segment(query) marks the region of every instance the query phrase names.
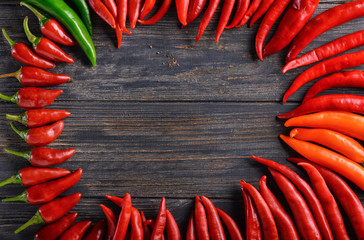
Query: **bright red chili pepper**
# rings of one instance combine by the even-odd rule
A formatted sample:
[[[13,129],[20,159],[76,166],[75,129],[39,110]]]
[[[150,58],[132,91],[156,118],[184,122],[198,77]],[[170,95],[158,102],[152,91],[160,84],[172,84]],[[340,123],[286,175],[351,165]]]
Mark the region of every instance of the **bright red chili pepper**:
[[[242,186],[241,185],[241,190],[244,202],[245,217],[246,231],[246,239],[249,240],[255,239],[257,240],[261,240],[262,238],[261,226],[257,212],[256,208],[250,195],[248,191]]]
[[[24,64],[42,68],[45,69],[50,69],[55,67],[55,64],[35,54],[26,44],[22,43],[17,43],[10,39],[10,38],[7,34],[4,28],[2,30],[3,34],[7,40],[11,47],[11,53],[13,57]]]
[[[27,152],[21,152],[13,151],[8,149],[4,149],[6,152],[22,157],[26,159],[30,162],[31,165],[38,167],[47,167],[59,164],[67,160],[73,156],[75,154],[76,150],[72,148],[59,150],[57,149],[53,149],[41,147],[37,147],[32,150],[33,151]]]
[[[117,0],[116,3],[117,3],[118,13],[118,17],[117,22],[118,22],[120,27],[123,31],[124,33],[131,34],[131,33],[126,27],[127,14],[128,4],[128,0]]]
[[[15,197],[10,198],[6,198],[2,200],[3,202],[16,201],[22,201],[33,205],[46,203],[51,201],[62,193],[76,184],[80,179],[82,175],[82,169],[80,168],[73,173],[59,179],[39,184],[28,188],[21,194]]]
[[[145,20],[144,19],[149,13],[153,8],[156,2],[156,0],[145,0],[139,15],[139,19],[141,20]]]
[[[117,21],[115,31],[117,39],[117,48],[120,48],[122,40],[122,35],[123,31],[120,26],[118,22]]]
[[[112,240],[114,236],[116,228],[117,221],[116,217],[112,211],[112,210],[105,206],[106,205],[100,204],[100,206],[106,217],[108,223],[107,225],[108,229],[107,231],[106,240]]]
[[[123,206],[119,215],[115,233],[113,239],[114,240],[124,239],[126,235],[128,227],[130,221],[132,208],[131,197],[129,193],[125,193],[123,200],[124,198]]]
[[[131,221],[130,219],[131,225],[131,233],[130,238],[133,240],[143,240],[144,233],[143,230],[143,226],[141,216],[139,212],[136,208],[132,207],[131,216]]]
[[[333,194],[345,211],[354,230],[358,239],[364,239],[364,209],[362,204],[360,200],[354,192],[346,182],[340,177],[333,172],[328,169],[304,159],[298,158],[288,158],[289,161],[296,163],[303,162],[307,162],[313,165],[320,173],[326,182]]]
[[[145,240],[149,240],[151,236],[152,233],[150,229],[146,223],[146,221],[147,221],[143,212],[142,210],[141,212],[141,216],[143,227],[144,235],[143,239]]]
[[[177,0],[175,1],[176,5],[177,12],[178,18],[179,20],[182,25],[187,25],[187,17],[189,5],[190,0]]]
[[[64,122],[62,121],[57,121],[59,122],[53,123],[53,124],[35,128],[31,128],[27,130],[22,131],[16,128],[13,122],[11,124],[12,129],[25,141],[26,141],[28,145],[36,147],[39,147],[44,146],[53,142],[61,133],[64,127]]]
[[[284,95],[283,99],[283,103],[285,103],[289,96],[290,96],[299,89],[302,85],[315,79],[334,72],[340,71],[344,69],[351,68],[359,65],[364,64],[364,50],[358,52],[341,55],[337,57],[329,59],[319,63],[300,74],[294,81]]]
[[[186,240],[195,240],[196,238],[195,222],[194,218],[195,212],[193,209],[192,211],[189,218],[187,229]]]
[[[76,219],[79,213],[75,212],[67,215],[55,222],[45,226],[39,229],[36,233],[34,239],[37,240],[55,240],[59,238],[62,234],[64,232],[73,224]]]
[[[271,191],[269,189],[266,184],[266,176],[264,176],[260,179],[259,184],[259,189],[262,196],[266,202],[270,209],[272,213],[277,226],[279,237],[280,239],[285,240],[299,240],[299,236],[295,226],[294,223],[289,215],[285,210],[281,204]]]
[[[350,1],[340,5],[333,7],[318,15],[309,22],[304,27],[297,36],[292,42],[288,51],[287,57],[286,61],[289,62],[297,57],[297,56],[310,42],[323,33],[332,28],[343,24],[354,19],[364,16],[364,0],[358,0],[354,1]]]
[[[56,179],[64,176],[70,174],[70,171],[66,169],[58,168],[41,168],[31,167],[28,167],[21,169],[18,173],[7,179],[1,182],[0,183],[0,187],[11,183],[17,184],[21,184],[25,186],[30,186],[46,182],[50,180]]]
[[[243,238],[240,232],[239,228],[233,219],[226,213],[220,209],[217,208],[218,213],[224,224],[228,230],[231,239],[238,240],[243,240]]]
[[[34,13],[38,19],[40,25],[40,29],[43,35],[48,38],[55,42],[59,43],[63,45],[72,46],[77,44],[77,42],[71,38],[56,20],[47,18],[38,11],[35,8],[28,4],[21,1],[20,5],[26,7]]]
[[[213,240],[226,239],[223,227],[215,206],[213,204],[207,197],[201,196],[201,199],[205,207],[206,212],[207,216],[208,226],[211,240],[212,239]]]
[[[219,21],[218,25],[215,40],[217,44],[218,42],[220,37],[227,24],[234,6],[235,2],[235,0],[227,0],[225,1],[224,1],[222,10]]]
[[[114,17],[110,12],[108,9],[101,0],[87,0],[87,1],[89,5],[100,18],[101,18],[109,25],[114,29],[116,28],[116,22]]]
[[[311,17],[319,4],[319,0],[292,0],[288,7],[279,24],[278,27],[273,36],[268,43],[263,49],[263,56],[265,57],[273,54],[278,52],[287,46],[300,31]]]
[[[163,196],[160,205],[159,212],[156,220],[155,223],[151,237],[151,240],[158,240],[162,239],[163,233],[164,235],[164,231],[166,224],[167,219],[166,206],[166,201],[164,197]]]
[[[80,199],[81,197],[81,193],[75,193],[59,199],[57,199],[41,206],[33,217],[27,222],[20,227],[15,231],[16,234],[28,227],[34,224],[48,223],[52,223],[56,221],[62,217],[74,207]]]
[[[264,15],[269,9],[274,2],[276,0],[262,0],[262,1],[258,8],[254,14],[251,18],[251,20],[249,24],[249,27],[253,27],[251,26]]]
[[[105,229],[105,221],[102,219],[97,222],[88,234],[83,240],[102,240],[104,239]]]
[[[228,26],[225,27],[225,29],[230,29],[234,27],[238,24],[239,24],[242,19],[247,11],[250,3],[250,0],[237,0],[236,3],[236,8],[234,16],[231,22]]]
[[[196,233],[197,239],[202,240],[208,240],[210,239],[209,232],[208,224],[207,220],[206,211],[201,201],[199,196],[196,196],[195,199],[195,216],[194,216],[196,228]]]
[[[115,2],[115,0],[103,0],[103,2],[108,9],[111,14],[113,15],[114,19],[117,19],[117,6]]]
[[[39,68],[28,66],[22,66],[18,71],[11,73],[0,75],[0,78],[10,77],[14,77],[17,78],[20,83],[25,86],[32,87],[39,87],[54,86],[62,84],[70,80],[70,76],[63,74],[57,74],[49,72]]]
[[[120,207],[124,206],[123,205],[123,201],[124,202],[123,198],[118,197],[109,195],[105,195],[106,198],[110,200],[115,204]]]
[[[30,32],[28,24],[28,17],[25,17],[23,24],[25,32],[29,42],[31,43],[34,51],[40,56],[49,60],[60,62],[72,63],[75,61],[54,43],[50,40],[44,37],[37,37]]]
[[[153,24],[157,22],[165,15],[171,4],[171,0],[164,0],[160,8],[155,15],[153,15],[150,19],[146,20],[138,20],[138,22],[144,25],[148,25]]]
[[[315,167],[308,163],[299,163],[298,165],[303,167],[308,174],[313,188],[323,207],[331,228],[335,239],[345,239],[350,240],[346,230],[344,222],[337,204],[335,199],[331,193],[322,176]]]
[[[83,221],[77,223],[64,232],[59,239],[60,240],[81,240],[86,231],[90,226],[93,223],[90,221]]]
[[[197,35],[195,41],[196,42],[198,42],[206,28],[214,14],[219,4],[220,0],[210,0],[207,8],[204,14],[198,29]]]
[[[258,58],[263,61],[263,45],[266,38],[269,32],[274,24],[287,7],[291,0],[275,0],[274,2],[264,17],[259,27],[256,35],[255,46],[257,54]]]
[[[236,25],[236,27],[240,27],[244,25],[252,16],[256,11],[260,5],[262,1],[263,0],[252,0],[252,1],[248,9],[243,17],[239,23],[239,24]]]
[[[182,239],[179,228],[173,216],[168,209],[167,211],[166,209],[167,218],[166,223],[167,239],[172,240],[182,240]]]
[[[141,6],[142,4],[142,0],[128,0],[128,16],[130,24],[131,29],[134,29],[136,25],[139,15]]]
[[[189,7],[187,15],[187,25],[193,22],[199,15],[202,11],[207,1],[208,0],[190,0]]]

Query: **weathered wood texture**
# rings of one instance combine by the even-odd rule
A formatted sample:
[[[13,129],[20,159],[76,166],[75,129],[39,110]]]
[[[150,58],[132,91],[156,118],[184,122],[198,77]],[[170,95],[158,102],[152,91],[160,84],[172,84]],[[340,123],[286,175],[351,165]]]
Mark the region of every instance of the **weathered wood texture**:
[[[238,180],[243,179],[256,186],[261,176],[268,173],[266,168],[250,159],[251,154],[270,158],[298,170],[299,174],[307,179],[303,173],[285,160],[288,156],[299,156],[278,140],[278,135],[290,131],[283,127],[283,122],[276,119],[274,115],[293,109],[301,99],[310,84],[304,87],[290,99],[291,103],[282,105],[279,101],[293,79],[307,67],[291,71],[285,75],[280,72],[283,65],[284,52],[268,58],[263,62],[258,61],[254,52],[254,36],[258,25],[250,29],[245,27],[224,32],[218,45],[213,41],[219,14],[215,16],[199,43],[194,43],[198,22],[183,30],[179,30],[174,5],[172,8],[162,21],[152,26],[137,26],[132,35],[124,35],[121,49],[116,50],[114,32],[94,14],[94,41],[98,56],[97,67],[91,67],[78,47],[63,48],[75,58],[75,64],[69,65],[58,63],[53,72],[70,74],[74,80],[59,87],[65,91],[50,108],[70,110],[73,114],[65,120],[65,128],[61,136],[49,147],[60,148],[75,147],[77,152],[73,159],[59,166],[72,170],[82,167],[84,176],[76,186],[62,195],[80,191],[84,196],[74,210],[80,213],[80,220],[90,219],[95,221],[103,216],[98,204],[102,203],[117,209],[103,197],[106,193],[121,196],[126,192],[130,192],[136,207],[146,212],[148,217],[155,217],[161,196],[167,197],[167,206],[175,216],[184,234],[194,195],[204,195],[212,198],[214,203],[231,214],[243,226],[242,214],[243,210]],[[35,213],[37,206],[31,206],[21,203],[1,203],[0,208],[0,239],[32,239],[37,227],[33,227],[14,237],[12,232]],[[31,16],[30,27],[34,33],[39,34],[36,21],[30,12],[18,5],[18,1],[0,1],[0,26],[5,28],[10,36],[17,41],[26,41],[22,28],[22,20],[26,15]],[[5,118],[4,113],[18,114],[22,112],[17,106],[0,101],[0,147],[23,151],[31,149],[13,132]],[[315,40],[306,51],[338,37],[362,28],[364,20],[359,19],[329,31]],[[22,168],[28,165],[26,161],[0,150],[0,170],[3,180]],[[21,65],[9,55],[9,47],[4,38],[0,38],[0,74],[17,70]],[[0,93],[11,95],[21,87],[14,78],[1,79]],[[18,195],[24,188],[20,186],[7,186],[0,189],[0,198]],[[321,1],[316,14],[343,2]],[[357,89],[340,89],[331,92],[362,93]],[[364,202],[364,193],[353,186],[360,199]]]

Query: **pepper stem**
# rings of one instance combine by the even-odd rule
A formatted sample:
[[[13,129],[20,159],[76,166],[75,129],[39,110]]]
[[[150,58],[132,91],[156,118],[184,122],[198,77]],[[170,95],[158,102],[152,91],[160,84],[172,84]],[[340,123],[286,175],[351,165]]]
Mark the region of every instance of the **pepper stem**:
[[[0,187],[4,186],[8,184],[14,183],[15,184],[22,184],[21,175],[20,177],[20,172],[18,172],[18,173],[5,180],[1,182],[0,183]]]
[[[13,122],[11,122],[11,126],[12,128],[22,139],[26,141],[28,132],[30,130],[26,130],[22,131],[16,128]]]
[[[9,202],[18,201],[22,201],[26,203],[28,202],[27,199],[27,194],[26,190],[24,191],[19,195],[15,197],[8,198],[2,199],[2,202]]]
[[[6,117],[8,120],[15,121],[22,123],[22,116],[20,115],[14,115],[6,114]]]
[[[7,73],[7,74],[0,75],[0,78],[13,77],[17,78],[20,82],[20,78],[22,67],[20,69],[15,72],[11,73]]]
[[[4,36],[7,40],[8,42],[11,46],[12,49],[16,44],[16,42],[15,42],[9,37],[4,28],[2,28],[2,32]]]
[[[50,19],[46,17],[37,10],[32,6],[22,1],[20,2],[20,6],[24,6],[34,13],[35,15],[38,19],[41,26],[42,26]]]
[[[8,149],[3,149],[7,152],[13,154],[17,156],[23,157],[24,158],[28,160],[29,162],[30,160],[31,152],[19,152]]]
[[[31,33],[28,25],[28,17],[27,15],[24,19],[23,24],[24,30],[27,37],[29,41],[33,46],[33,48],[35,48],[39,42],[41,38],[39,37],[37,37]]]
[[[41,216],[40,215],[39,211],[37,211],[35,215],[29,220],[24,224],[16,230],[15,231],[14,233],[16,234],[30,226],[34,224],[38,224],[45,223]]]
[[[0,93],[0,99],[1,99],[12,102],[13,101],[13,97],[11,96],[7,96]]]

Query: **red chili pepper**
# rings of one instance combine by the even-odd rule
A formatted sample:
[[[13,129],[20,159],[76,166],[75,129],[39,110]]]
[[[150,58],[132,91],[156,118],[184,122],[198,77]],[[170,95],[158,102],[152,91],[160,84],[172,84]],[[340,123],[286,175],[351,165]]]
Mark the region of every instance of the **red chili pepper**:
[[[139,19],[141,20],[145,20],[144,19],[149,13],[153,8],[156,2],[156,0],[145,0],[139,15]]]
[[[107,231],[106,240],[112,240],[114,236],[116,228],[117,221],[115,216],[111,209],[102,204],[100,204],[100,206],[106,217],[108,223],[107,225],[108,229]]]
[[[218,42],[220,37],[227,24],[234,6],[235,2],[235,0],[227,0],[225,1],[224,1],[222,10],[219,21],[218,25],[215,40],[217,44]]]
[[[55,42],[59,43],[63,45],[72,46],[77,44],[77,42],[71,38],[56,20],[47,18],[38,11],[35,8],[28,4],[21,1],[20,5],[26,7],[33,12],[38,19],[40,25],[40,29],[43,35],[48,38]]]
[[[57,74],[45,71],[45,70],[39,68],[27,66],[22,66],[18,71],[11,73],[0,75],[0,78],[10,77],[14,77],[17,78],[20,83],[25,86],[32,87],[39,87],[54,86],[62,84],[70,80],[70,76],[63,74]]]
[[[31,165],[39,167],[47,167],[59,164],[67,160],[73,156],[75,154],[76,150],[72,148],[60,150],[41,147],[38,147],[29,152],[18,152],[7,149],[3,149],[7,152],[27,159],[30,163]]]
[[[88,234],[83,240],[102,240],[104,239],[105,229],[105,221],[102,219],[97,222],[92,229]]]
[[[220,0],[210,0],[207,8],[204,14],[198,29],[197,35],[195,41],[196,42],[198,42],[206,28],[214,14],[219,4]]]
[[[34,239],[37,240],[55,240],[59,238],[62,234],[64,232],[73,224],[76,219],[78,215],[77,211],[76,213],[71,213],[63,217],[57,221],[48,225],[45,226],[39,229],[35,235]]]
[[[324,179],[337,200],[338,200],[340,204],[343,208],[346,213],[358,239],[364,239],[364,209],[362,204],[360,200],[354,192],[346,182],[341,178],[333,172],[328,169],[323,167],[304,159],[298,158],[288,158],[288,160],[295,163],[302,162],[307,162],[313,165],[320,173]]]
[[[120,207],[122,207],[124,202],[123,198],[118,197],[109,195],[105,195],[106,198],[110,200],[115,204]]]
[[[128,16],[130,24],[131,29],[134,29],[136,25],[139,15],[142,3],[142,0],[128,0]]]
[[[201,195],[201,199],[205,207],[206,212],[207,216],[208,226],[211,240],[215,240],[222,239],[226,239],[224,232],[224,230],[220,219],[216,209],[212,202],[206,197],[202,196]]]
[[[164,0],[162,5],[155,15],[153,15],[150,19],[146,20],[138,20],[138,22],[144,25],[149,25],[153,24],[157,22],[165,15],[169,8],[171,4],[171,0]]]
[[[114,29],[116,28],[116,23],[115,19],[108,9],[102,2],[101,0],[87,0],[87,1],[89,5],[100,18],[101,18],[109,25]]]
[[[40,108],[45,107],[51,104],[59,95],[63,93],[63,91],[61,90],[49,90],[33,87],[25,87],[20,89],[17,93],[12,96],[7,96],[0,94],[0,98],[4,100],[12,102],[16,104],[20,107],[24,109]]]
[[[10,198],[6,198],[2,200],[3,202],[16,201],[22,201],[33,205],[46,203],[51,201],[62,193],[76,184],[80,179],[82,175],[82,169],[80,168],[73,173],[59,179],[43,183],[30,187],[18,196]]]
[[[169,210],[166,210],[167,215],[166,226],[167,235],[167,239],[172,240],[182,240],[182,239],[179,228],[173,216],[170,212]]]
[[[77,223],[64,232],[59,239],[60,240],[81,240],[86,231],[90,226],[93,223],[90,221],[83,221]]]
[[[113,15],[114,19],[117,19],[117,6],[115,2],[115,0],[103,0],[103,2],[111,14]]]
[[[31,167],[28,167],[21,169],[18,173],[7,179],[1,182],[0,183],[0,187],[11,183],[17,184],[21,184],[25,186],[30,186],[46,182],[50,180],[56,179],[64,176],[70,174],[70,171],[66,169],[58,168],[41,168]]]
[[[260,5],[262,1],[263,0],[252,0],[252,1],[247,11],[244,16],[236,27],[240,27],[244,25],[252,16],[256,11]]]
[[[44,109],[32,109],[25,111],[23,114],[19,115],[14,115],[6,114],[7,119],[12,121],[16,121],[28,127],[38,127],[43,126],[47,124],[61,120],[69,116],[71,113],[67,111],[62,110]]]
[[[167,217],[166,208],[166,201],[164,197],[163,196],[160,205],[159,211],[151,237],[151,240],[158,240],[162,239],[163,233],[164,235],[164,231],[166,224]]]
[[[144,215],[143,211],[141,211],[141,216],[143,227],[144,235],[143,239],[145,240],[149,240],[151,236],[152,233],[150,229],[146,223],[147,220],[146,219]]]
[[[199,15],[202,11],[207,1],[208,0],[190,0],[189,7],[187,15],[187,25],[193,22]]]
[[[271,191],[269,189],[266,184],[266,176],[264,176],[260,179],[259,184],[259,189],[262,196],[268,205],[272,213],[277,226],[279,237],[280,239],[285,240],[299,240],[299,236],[295,227],[294,223],[289,215],[285,210],[281,204]]]
[[[322,176],[315,167],[308,163],[299,163],[298,165],[304,168],[308,174],[313,188],[323,207],[333,233],[335,239],[345,239],[350,240],[346,230],[345,225],[343,220],[339,209],[335,199],[331,193]]]
[[[309,240],[322,239],[314,218],[307,204],[304,199],[299,192],[291,182],[284,176],[278,172],[270,168],[268,168],[272,175],[279,188],[282,192],[285,197],[292,212],[299,233],[302,239]]]
[[[278,240],[278,232],[272,213],[269,208],[267,204],[257,189],[256,189],[251,185],[241,180],[240,183],[241,186],[248,191],[253,200],[254,200],[258,215],[261,222],[263,238],[266,239],[272,239],[270,240],[276,239]]]
[[[262,235],[261,230],[260,223],[256,208],[250,195],[248,191],[242,186],[241,185],[241,190],[244,202],[245,215],[246,231],[246,239],[249,240],[254,240],[252,239],[260,240],[262,239]]]
[[[340,71],[344,69],[351,68],[359,65],[364,64],[364,50],[358,52],[341,55],[337,57],[329,59],[319,63],[303,72],[297,77],[289,88],[284,95],[283,99],[283,103],[285,103],[289,96],[290,96],[299,89],[302,85],[315,79],[334,72]]]
[[[131,197],[129,193],[126,193],[124,196],[124,201],[122,209],[119,215],[119,216],[114,237],[113,236],[113,240],[115,240],[124,239],[126,235],[128,227],[130,221],[132,208]]]
[[[343,24],[354,19],[364,16],[364,0],[358,0],[356,1],[350,1],[345,3],[329,9],[322,13],[318,15],[309,22],[304,27],[297,36],[292,42],[288,51],[287,57],[286,61],[288,62],[296,58],[297,56],[310,42],[323,33],[332,28]]]
[[[176,0],[176,6],[178,18],[181,24],[183,25],[187,25],[187,17],[189,5],[190,0]]]
[[[311,17],[319,4],[319,0],[293,0],[289,5],[278,26],[278,27],[273,36],[266,46],[263,49],[263,56],[265,57],[273,54],[278,52],[287,46],[300,31]]]
[[[226,29],[230,29],[234,27],[238,24],[239,24],[242,19],[247,11],[250,3],[250,0],[237,0],[237,4],[234,17],[229,25],[224,28]]]
[[[224,224],[228,230],[230,237],[235,240],[243,240],[243,238],[237,225],[233,219],[226,213],[220,209],[217,208],[216,210],[217,210],[220,217],[224,223]]]
[[[186,238],[186,240],[195,240],[196,238],[195,222],[194,218],[195,212],[196,211],[192,210],[188,223]]]
[[[28,17],[25,17],[23,24],[25,32],[29,42],[31,43],[34,51],[40,56],[52,61],[61,62],[72,63],[75,61],[54,43],[50,40],[44,37],[37,37],[30,32],[28,24]]]
[[[55,123],[53,123],[53,124],[35,128],[31,128],[27,130],[22,131],[16,128],[13,122],[11,124],[12,129],[25,141],[26,141],[28,145],[36,147],[44,146],[53,142],[61,133],[64,127],[64,123],[63,121],[59,121]]]
[[[196,227],[196,233],[197,239],[202,240],[208,240],[210,239],[207,218],[205,209],[198,195],[195,198],[195,216],[194,216]]]
[[[118,17],[117,21],[118,21],[120,27],[123,31],[124,32],[128,34],[132,34],[131,33],[126,27],[127,14],[128,4],[128,0],[117,0],[116,3],[117,3],[118,13]]]
[[[332,233],[320,202],[312,189],[307,182],[302,179],[298,174],[286,166],[272,161],[251,155],[253,159],[281,173],[291,181],[298,189],[302,193],[306,200],[311,210],[317,224],[320,230],[323,239],[332,239]]]
[[[14,58],[19,61],[27,65],[38,67],[45,69],[50,69],[55,67],[55,64],[35,54],[26,44],[22,43],[17,43],[12,40],[7,34],[4,28],[2,30],[4,36],[7,40],[11,47],[11,53]]]
[[[143,240],[143,234],[144,234],[143,230],[143,226],[141,217],[139,212],[136,208],[132,207],[131,216],[131,236],[130,236],[132,240]]]
[[[275,0],[274,2],[264,17],[259,27],[256,35],[255,46],[257,54],[258,58],[263,61],[263,45],[266,38],[269,32],[274,24],[287,7],[291,0]]]
[[[262,0],[262,1],[258,8],[254,14],[251,18],[251,20],[249,26],[250,27],[266,13],[274,2],[276,0]]]
[[[48,223],[52,223],[56,221],[62,217],[74,207],[80,199],[81,197],[81,193],[75,193],[59,199],[57,199],[41,206],[33,217],[27,222],[20,227],[15,231],[16,234],[28,227],[34,224]]]
[[[120,48],[122,40],[122,35],[123,31],[120,26],[118,22],[117,21],[115,31],[117,39],[117,48]]]

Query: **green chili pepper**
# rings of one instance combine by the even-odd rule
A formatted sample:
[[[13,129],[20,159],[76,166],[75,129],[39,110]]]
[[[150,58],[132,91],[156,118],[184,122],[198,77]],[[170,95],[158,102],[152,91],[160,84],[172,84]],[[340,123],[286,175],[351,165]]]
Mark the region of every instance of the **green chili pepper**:
[[[71,8],[62,0],[23,0],[23,2],[33,5],[37,7],[46,12],[54,17],[67,28],[79,44],[89,59],[93,66],[97,65],[96,64],[96,51],[89,33],[86,27],[82,21],[72,8]]]
[[[90,13],[88,5],[86,1],[87,0],[68,0],[71,2],[77,7],[78,11],[80,14],[81,18],[83,21],[90,34],[92,35],[92,25]]]

